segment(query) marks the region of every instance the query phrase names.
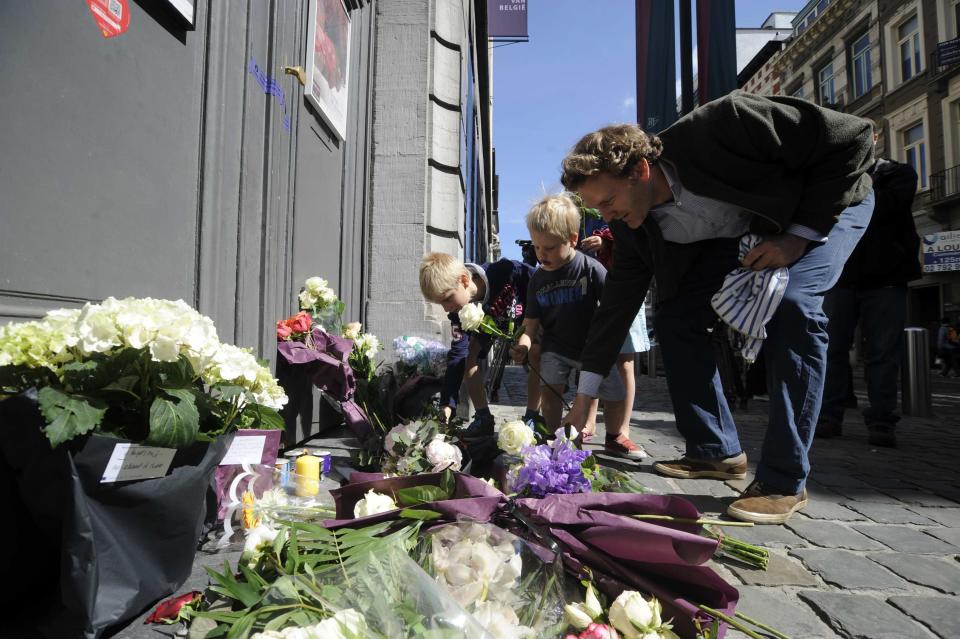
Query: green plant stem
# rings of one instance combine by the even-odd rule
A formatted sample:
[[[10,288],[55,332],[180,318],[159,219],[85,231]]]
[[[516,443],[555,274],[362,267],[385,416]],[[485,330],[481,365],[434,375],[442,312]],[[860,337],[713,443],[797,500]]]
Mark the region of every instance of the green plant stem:
[[[667,521],[676,523],[738,527],[752,527],[755,525],[750,522],[736,522],[716,520],[702,518],[698,519],[682,518],[667,515],[645,514],[631,516],[634,518],[642,520],[654,520]]]
[[[701,604],[697,605],[701,611],[705,612],[711,616],[724,622],[742,632],[752,639],[764,639],[763,637],[735,619],[727,615],[709,607]]]
[[[735,612],[735,616],[744,620],[756,626],[761,629],[774,635],[778,639],[791,639],[790,637],[765,624],[754,619],[738,611],[739,612]]]

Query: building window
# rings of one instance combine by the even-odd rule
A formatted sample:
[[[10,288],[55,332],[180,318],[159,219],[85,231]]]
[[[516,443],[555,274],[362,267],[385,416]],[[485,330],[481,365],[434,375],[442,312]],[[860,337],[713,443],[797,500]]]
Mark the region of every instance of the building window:
[[[853,99],[856,99],[868,93],[872,87],[871,52],[869,34],[865,34],[853,42],[851,49],[851,68]]]
[[[928,184],[926,165],[925,140],[923,123],[922,122],[903,130],[902,134],[903,140],[904,158],[906,163],[910,165],[916,172],[919,178],[919,188],[923,189],[927,188]]]
[[[831,106],[836,104],[836,100],[833,65],[829,63],[818,72],[818,100],[820,105],[825,106]]]
[[[897,30],[898,50],[900,58],[901,82],[905,82],[914,77],[922,71],[922,62],[920,46],[920,37],[918,19],[915,13],[911,18],[900,25]]]
[[[800,98],[804,98],[803,86],[800,84],[789,94],[793,97]]]
[[[822,14],[829,4],[829,0],[819,0],[816,11],[817,15]]]

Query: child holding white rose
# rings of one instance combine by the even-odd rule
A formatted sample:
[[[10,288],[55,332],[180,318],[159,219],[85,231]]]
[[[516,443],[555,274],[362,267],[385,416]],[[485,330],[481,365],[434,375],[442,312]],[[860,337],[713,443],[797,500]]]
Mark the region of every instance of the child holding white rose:
[[[462,262],[453,256],[435,251],[425,256],[421,265],[419,276],[421,290],[425,299],[442,306],[451,323],[452,339],[447,358],[447,365],[440,401],[443,416],[448,419],[457,405],[459,390],[464,382],[476,412],[473,420],[464,434],[467,438],[492,436],[494,432],[494,419],[489,408],[482,378],[479,374],[479,362],[485,359],[494,338],[484,333],[470,333],[462,329],[460,312],[475,312],[475,308],[468,304],[479,303],[483,312],[497,320],[512,314],[516,323],[521,322],[526,304],[526,292],[534,268],[520,261],[505,259],[480,265]],[[535,378],[528,381],[527,411],[523,420],[539,417],[539,386]]]
[[[563,394],[571,371],[579,369],[588,330],[601,296],[607,270],[598,262],[575,249],[580,225],[580,210],[567,195],[552,195],[545,197],[532,207],[526,218],[527,227],[541,266],[530,279],[523,333],[513,350],[513,358],[520,363],[526,358],[531,344],[531,338],[542,329],[540,375],[552,391],[543,393],[541,398],[546,424],[551,431],[560,426]],[[604,402],[605,423],[607,430],[604,449],[609,453],[632,459],[641,459],[647,454],[629,439],[629,420],[625,419],[624,384],[613,367],[600,386],[599,396]]]

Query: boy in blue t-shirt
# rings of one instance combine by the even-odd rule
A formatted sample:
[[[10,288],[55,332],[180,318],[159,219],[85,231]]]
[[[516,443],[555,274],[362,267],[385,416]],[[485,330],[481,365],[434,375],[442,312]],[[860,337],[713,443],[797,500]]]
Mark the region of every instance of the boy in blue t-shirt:
[[[607,271],[600,263],[575,249],[580,223],[580,212],[575,203],[565,195],[546,196],[533,207],[526,217],[527,226],[541,266],[530,279],[524,323],[524,331],[513,350],[514,359],[519,362],[526,358],[533,337],[542,327],[540,374],[552,391],[542,393],[541,401],[546,424],[552,430],[560,426],[562,406],[561,398],[571,371],[579,369],[588,330],[601,295]],[[643,458],[646,453],[629,439],[629,421],[625,419],[624,386],[616,370],[612,369],[601,385],[599,397],[604,400],[605,424],[609,425],[604,448],[610,453],[633,459]]]
[[[524,263],[504,258],[495,262],[479,265],[463,262],[448,254],[434,252],[425,256],[421,265],[419,277],[421,290],[426,300],[441,305],[451,321],[452,340],[447,359],[447,367],[440,399],[441,410],[445,418],[450,418],[457,404],[460,386],[464,382],[476,410],[473,420],[465,433],[466,437],[492,436],[494,432],[494,419],[489,408],[482,378],[479,374],[479,361],[485,359],[494,338],[484,333],[468,333],[461,328],[459,312],[465,305],[472,302],[481,304],[484,312],[499,322],[513,312],[517,324],[521,323],[526,303],[527,288],[534,268]],[[528,381],[528,402],[524,421],[539,416],[539,386],[535,378]]]

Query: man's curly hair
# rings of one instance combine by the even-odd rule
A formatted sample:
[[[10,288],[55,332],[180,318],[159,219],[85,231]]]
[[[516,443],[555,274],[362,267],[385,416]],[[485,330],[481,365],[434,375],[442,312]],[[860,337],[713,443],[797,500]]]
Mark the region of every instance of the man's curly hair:
[[[589,177],[605,171],[616,177],[622,177],[628,174],[642,158],[653,164],[659,157],[662,151],[662,143],[659,137],[644,132],[639,126],[632,124],[610,125],[586,135],[578,141],[562,162],[562,171],[561,182],[567,190],[576,191]]]

